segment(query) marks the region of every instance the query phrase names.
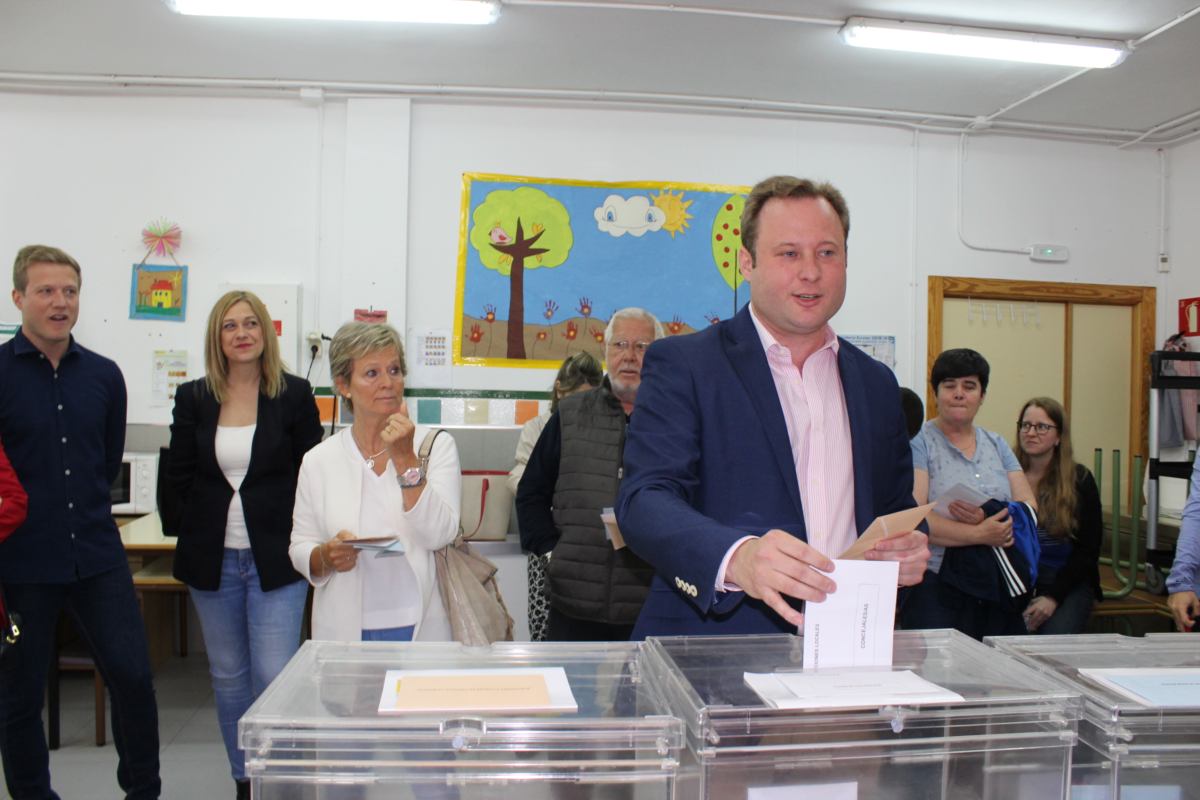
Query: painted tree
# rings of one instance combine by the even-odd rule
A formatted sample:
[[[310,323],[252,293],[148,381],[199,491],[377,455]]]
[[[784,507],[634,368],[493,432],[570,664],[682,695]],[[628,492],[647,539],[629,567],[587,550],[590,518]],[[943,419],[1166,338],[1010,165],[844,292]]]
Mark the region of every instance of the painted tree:
[[[715,265],[722,278],[735,292],[743,280],[738,267],[737,255],[741,245],[740,222],[746,199],[743,195],[733,195],[728,198],[715,215],[711,233],[712,251]]]
[[[557,267],[565,261],[574,242],[569,214],[563,204],[541,190],[530,187],[521,187],[514,190],[494,190],[474,209],[469,241],[478,252],[483,265],[509,278],[510,294],[507,333],[507,358],[525,359],[524,330],[524,272],[529,269]]]

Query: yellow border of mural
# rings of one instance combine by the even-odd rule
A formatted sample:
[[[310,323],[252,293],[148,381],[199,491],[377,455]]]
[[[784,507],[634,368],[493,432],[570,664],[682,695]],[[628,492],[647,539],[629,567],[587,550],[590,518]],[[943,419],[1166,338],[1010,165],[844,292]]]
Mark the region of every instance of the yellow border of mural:
[[[472,183],[476,181],[489,181],[510,183],[603,188],[604,189],[710,192],[732,194],[747,194],[751,187],[745,186],[668,181],[599,181],[579,179],[546,178],[466,171],[462,176],[462,190],[460,208],[459,240],[452,349],[453,365],[557,369],[561,362],[556,359],[515,359],[503,357],[462,356],[467,261],[471,212],[470,202]]]

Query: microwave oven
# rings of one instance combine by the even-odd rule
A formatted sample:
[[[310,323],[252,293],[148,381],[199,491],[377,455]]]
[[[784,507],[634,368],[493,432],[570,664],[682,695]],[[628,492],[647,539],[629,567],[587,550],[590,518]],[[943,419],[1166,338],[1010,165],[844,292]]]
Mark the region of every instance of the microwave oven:
[[[126,452],[123,456],[120,472],[111,487],[112,515],[135,515],[148,514],[157,510],[157,492],[158,454],[152,453]]]

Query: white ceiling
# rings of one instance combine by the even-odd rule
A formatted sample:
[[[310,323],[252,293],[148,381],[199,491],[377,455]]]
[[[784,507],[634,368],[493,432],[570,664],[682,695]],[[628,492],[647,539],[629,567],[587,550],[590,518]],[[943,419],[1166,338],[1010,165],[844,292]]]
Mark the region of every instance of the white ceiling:
[[[266,93],[295,92],[304,85],[323,89],[327,96],[390,95],[444,95],[501,102],[521,100],[703,109],[721,112],[845,117],[959,130],[973,126],[1038,135],[1146,146],[1166,146],[1200,135],[1200,12],[1146,40],[1117,68],[1079,73],[1075,69],[861,50],[842,44],[836,22],[853,15],[959,23],[1137,41],[1199,8],[1200,0],[688,0],[670,9],[667,2],[506,0],[497,24],[477,27],[384,25],[180,17],[156,0],[0,0],[0,90]]]

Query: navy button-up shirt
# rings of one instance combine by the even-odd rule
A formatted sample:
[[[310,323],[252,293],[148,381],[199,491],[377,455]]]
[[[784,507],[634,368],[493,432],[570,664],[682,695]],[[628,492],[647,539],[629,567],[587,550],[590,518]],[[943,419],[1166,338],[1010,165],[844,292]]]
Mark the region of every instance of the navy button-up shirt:
[[[73,338],[57,369],[19,330],[13,339],[0,346],[0,439],[28,495],[27,521],[0,545],[0,581],[14,583],[66,583],[127,564],[119,534],[111,514],[111,484],[119,472],[124,448],[127,397],[123,376],[114,362],[82,347]]]

